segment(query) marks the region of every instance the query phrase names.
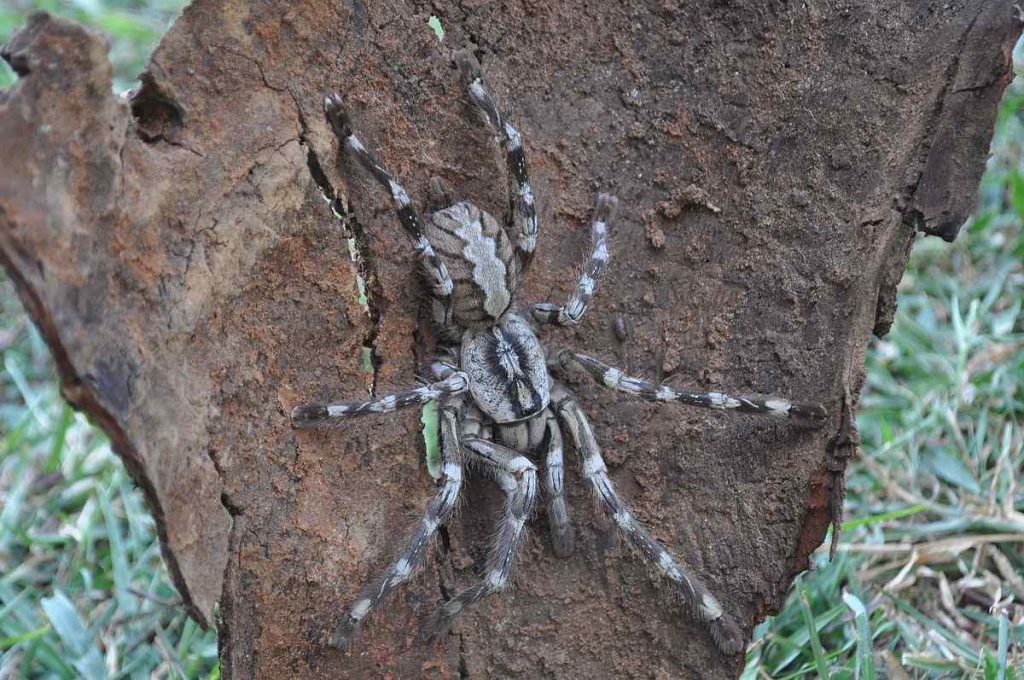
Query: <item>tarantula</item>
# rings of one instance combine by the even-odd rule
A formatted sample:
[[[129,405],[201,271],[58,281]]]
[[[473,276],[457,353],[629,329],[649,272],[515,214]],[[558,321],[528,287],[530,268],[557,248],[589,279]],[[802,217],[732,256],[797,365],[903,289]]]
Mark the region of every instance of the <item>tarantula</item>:
[[[421,565],[426,547],[440,527],[450,521],[457,506],[467,463],[493,477],[506,495],[505,510],[489,554],[483,578],[442,604],[431,627],[435,636],[445,632],[462,611],[488,595],[506,589],[516,553],[537,498],[538,464],[531,456],[543,457],[543,482],[554,552],[561,557],[571,554],[575,543],[563,493],[563,428],[582,458],[582,473],[606,513],[640,554],[668,579],[700,620],[706,622],[719,648],[730,655],[743,651],[742,630],[701,581],[649,535],[614,489],[591,426],[572,393],[548,373],[575,362],[605,387],[656,402],[670,402],[821,423],[826,416],[823,406],[797,403],[778,397],[760,397],[691,392],[630,377],[594,358],[567,349],[544,351],[530,322],[567,326],[579,322],[609,259],[607,232],[617,207],[617,198],[600,193],[593,211],[590,254],[578,283],[564,305],[535,303],[529,316],[520,313],[514,300],[534,254],[539,226],[521,136],[483,82],[480,65],[469,51],[456,51],[453,56],[469,96],[504,149],[509,181],[510,216],[504,229],[495,218],[468,201],[455,201],[451,189],[436,177],[429,182],[433,213],[422,222],[404,189],[363,144],[353,130],[350,117],[337,93],[324,98],[324,111],[340,145],[390,193],[400,223],[409,236],[429,286],[432,314],[441,344],[449,355],[431,362],[429,384],[363,402],[303,404],[292,410],[293,426],[303,428],[353,416],[385,413],[435,400],[439,402],[442,481],[397,561],[365,587],[337,626],[330,644],[346,648],[369,614]]]

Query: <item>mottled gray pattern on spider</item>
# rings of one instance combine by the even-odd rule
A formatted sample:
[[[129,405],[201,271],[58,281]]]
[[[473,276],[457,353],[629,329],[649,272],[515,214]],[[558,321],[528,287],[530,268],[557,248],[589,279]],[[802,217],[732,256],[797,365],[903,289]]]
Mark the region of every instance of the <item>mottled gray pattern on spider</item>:
[[[507,165],[511,211],[505,226],[470,202],[454,200],[452,190],[437,178],[430,180],[432,214],[422,222],[405,191],[358,139],[339,96],[325,98],[324,111],[343,149],[387,188],[429,285],[433,318],[440,341],[454,359],[432,362],[430,384],[365,402],[309,404],[296,407],[291,415],[295,427],[310,427],[350,416],[384,413],[438,399],[443,477],[438,490],[397,560],[362,590],[338,625],[331,643],[345,648],[373,609],[414,573],[437,530],[453,517],[468,464],[493,478],[506,494],[506,505],[482,578],[441,605],[431,630],[435,635],[445,632],[464,608],[508,586],[513,562],[537,496],[537,459],[543,463],[543,484],[555,553],[565,557],[573,551],[574,536],[563,495],[562,431],[567,431],[581,459],[583,475],[603,508],[640,555],[668,579],[695,615],[707,624],[716,644],[728,654],[741,653],[744,643],[740,627],[705,586],[650,535],[615,492],[590,424],[571,392],[548,373],[573,361],[605,386],[653,401],[674,402],[821,423],[826,415],[822,406],[797,404],[778,397],[743,397],[684,391],[631,378],[593,358],[567,350],[544,352],[531,324],[516,308],[515,298],[534,252],[537,236],[537,217],[520,133],[503,115],[485,85],[476,59],[466,50],[453,54],[469,96],[503,146]],[[531,319],[538,324],[573,325],[581,318],[608,260],[607,230],[618,203],[614,196],[600,194],[592,218],[592,248],[581,277],[565,305],[535,304]]]

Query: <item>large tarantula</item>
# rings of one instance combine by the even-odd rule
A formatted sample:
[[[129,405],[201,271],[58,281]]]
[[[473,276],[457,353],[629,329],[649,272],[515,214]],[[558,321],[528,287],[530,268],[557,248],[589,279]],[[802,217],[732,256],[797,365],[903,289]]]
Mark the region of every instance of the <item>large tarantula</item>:
[[[441,343],[454,359],[433,361],[429,384],[364,402],[304,404],[292,410],[295,427],[311,427],[340,418],[387,412],[439,400],[442,483],[397,561],[364,589],[338,625],[330,643],[345,648],[369,614],[421,565],[426,547],[440,527],[450,521],[458,502],[466,464],[473,465],[494,478],[506,495],[506,506],[481,580],[445,602],[436,615],[432,632],[442,634],[465,608],[507,587],[513,562],[537,496],[538,468],[531,456],[543,457],[544,487],[555,554],[566,557],[574,550],[574,533],[564,500],[562,429],[567,430],[582,460],[582,472],[605,512],[642,556],[670,581],[698,618],[707,623],[718,648],[733,655],[743,650],[742,630],[704,585],[652,537],[615,492],[593,430],[572,393],[547,372],[575,362],[606,387],[656,402],[671,402],[820,423],[826,417],[824,407],[778,398],[691,392],[630,377],[592,357],[567,350],[544,352],[528,316],[521,314],[514,301],[535,251],[538,228],[534,196],[529,182],[521,135],[501,111],[483,82],[479,63],[468,50],[453,54],[469,96],[504,148],[510,184],[511,215],[505,229],[494,217],[467,201],[453,201],[451,190],[437,178],[431,178],[431,203],[435,211],[422,223],[405,190],[364,146],[352,129],[350,118],[337,94],[325,98],[324,111],[342,147],[387,189],[429,284],[433,318]],[[573,325],[580,320],[609,258],[607,231],[617,206],[616,197],[600,193],[594,209],[591,252],[580,279],[565,305],[534,304],[531,317],[536,324]]]

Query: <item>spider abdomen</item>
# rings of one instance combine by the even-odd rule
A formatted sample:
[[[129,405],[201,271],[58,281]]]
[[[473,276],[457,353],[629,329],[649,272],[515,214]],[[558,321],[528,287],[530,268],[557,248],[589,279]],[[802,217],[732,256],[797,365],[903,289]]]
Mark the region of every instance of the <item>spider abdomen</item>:
[[[462,343],[461,365],[470,378],[470,393],[479,407],[497,423],[515,422],[536,415],[546,407],[550,400],[550,388],[544,353],[530,325],[519,314],[511,313],[489,328],[477,332],[467,331]]]
[[[460,202],[432,214],[424,228],[424,233],[447,268],[453,283],[449,317],[452,323],[465,328],[477,328],[492,324],[503,315],[512,302],[518,273],[512,245],[504,230],[493,216],[468,202]]]

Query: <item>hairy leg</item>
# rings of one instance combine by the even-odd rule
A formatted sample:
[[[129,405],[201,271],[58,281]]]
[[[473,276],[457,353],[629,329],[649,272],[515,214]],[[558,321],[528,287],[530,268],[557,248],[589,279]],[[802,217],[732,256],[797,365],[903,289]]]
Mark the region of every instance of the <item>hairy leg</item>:
[[[545,424],[544,437],[541,448],[546,451],[544,485],[547,498],[547,507],[551,537],[555,554],[560,557],[567,557],[573,553],[575,544],[575,536],[573,527],[570,521],[564,495],[563,481],[564,477],[563,448],[561,432],[553,411],[549,408],[545,410],[544,416]]]
[[[550,534],[555,554],[560,557],[567,557],[573,552],[575,540],[574,531],[569,519],[564,493],[564,472],[562,435],[553,411],[546,407],[540,414],[527,420],[504,424],[494,425],[494,438],[505,446],[517,451],[525,451],[538,456],[543,455],[545,460],[543,483],[547,504]]]
[[[791,419],[807,426],[822,427],[827,417],[827,412],[822,404],[796,403],[778,396],[733,396],[715,392],[697,392],[682,390],[666,385],[659,385],[637,378],[625,375],[622,371],[595,358],[570,350],[561,350],[555,354],[558,364],[563,367],[573,362],[585,369],[596,381],[608,388],[655,402],[675,402],[707,408]]]
[[[330,641],[331,646],[342,649],[348,646],[369,614],[389,596],[395,589],[409,580],[422,563],[425,549],[436,533],[438,528],[447,524],[456,509],[463,479],[464,464],[459,435],[460,428],[459,423],[462,406],[461,398],[456,397],[442,402],[440,409],[440,431],[442,466],[442,477],[438,491],[429,504],[423,517],[406,543],[398,560],[389,566],[385,572],[366,586],[337,626]]]
[[[470,50],[456,50],[453,54],[453,59],[458,67],[470,98],[481,112],[505,151],[507,168],[510,181],[510,199],[514,231],[511,235],[519,264],[519,280],[523,278],[535,251],[538,229],[538,224],[533,191],[529,182],[526,159],[521,136],[511,121],[501,115],[497,102],[484,83],[480,65]]]
[[[599,194],[594,210],[592,232],[592,246],[590,255],[584,267],[583,272],[575,288],[564,306],[550,303],[538,303],[533,306],[532,313],[535,320],[542,324],[573,325],[579,322],[593,294],[600,276],[604,273],[609,257],[607,234],[607,227],[613,219],[618,203],[616,198],[608,194]]]
[[[338,94],[332,94],[324,99],[324,109],[326,116],[342,147],[358,161],[389,193],[395,206],[401,225],[412,240],[418,259],[431,287],[431,293],[436,299],[446,300],[450,298],[453,288],[453,282],[444,264],[439,258],[423,232],[419,216],[412,206],[405,190],[364,146],[352,129],[350,117]]]
[[[575,399],[563,386],[556,384],[552,386],[552,398],[558,418],[569,433],[582,459],[584,477],[591,486],[602,507],[623,534],[645,559],[674,584],[686,604],[699,619],[707,623],[713,639],[722,651],[729,654],[737,654],[743,651],[744,641],[742,632],[732,617],[725,613],[721,605],[708,589],[659,543],[650,536],[646,529],[633,515],[629,507],[618,496],[607,474],[607,469],[591,427]]]
[[[372,414],[388,413],[406,407],[424,404],[431,400],[454,396],[466,392],[469,388],[469,378],[464,372],[455,371],[450,373],[443,379],[420,387],[391,394],[371,400],[360,402],[312,403],[297,406],[292,410],[291,417],[293,428],[305,429],[337,421],[342,418]]]
[[[477,583],[463,590],[445,603],[438,611],[431,628],[432,637],[437,637],[445,633],[466,607],[472,606],[488,595],[506,590],[516,554],[525,534],[525,525],[535,505],[537,480],[536,466],[524,456],[509,448],[464,432],[462,441],[467,460],[478,465],[499,483],[506,495],[505,511],[490,550],[484,577]]]

